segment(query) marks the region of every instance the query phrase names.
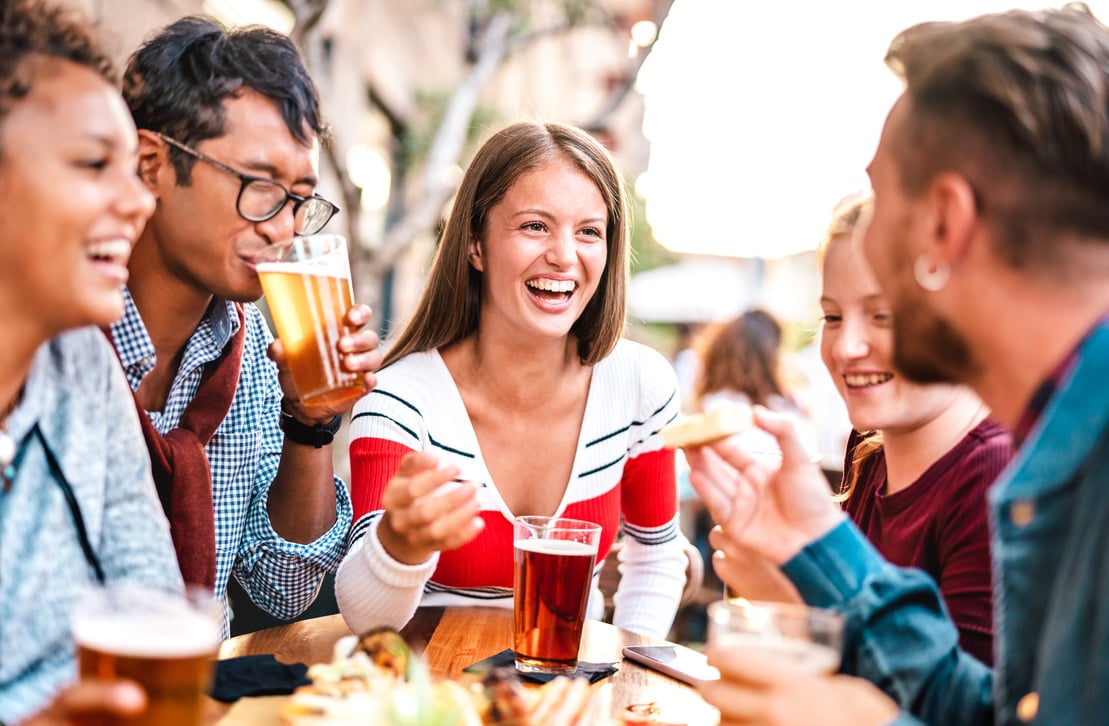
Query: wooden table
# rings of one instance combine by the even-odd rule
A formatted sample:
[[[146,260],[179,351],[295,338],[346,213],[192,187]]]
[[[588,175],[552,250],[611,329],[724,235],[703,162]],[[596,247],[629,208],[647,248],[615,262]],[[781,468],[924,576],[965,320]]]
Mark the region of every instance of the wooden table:
[[[498,608],[466,607],[440,608],[423,607],[401,632],[414,651],[420,653],[433,676],[460,678],[467,666],[512,646],[512,610]],[[661,708],[660,721],[698,726],[711,726],[719,721],[718,713],[701,699],[695,690],[673,679],[622,659],[622,646],[662,642],[620,629],[600,621],[586,621],[582,640],[581,661],[620,663],[618,672],[604,682],[612,682],[614,708],[621,711],[629,704],[657,702]],[[351,633],[339,614],[297,622],[232,638],[221,645],[220,658],[273,653],[279,661],[311,663],[331,661],[334,642]],[[282,696],[265,699],[243,699],[217,722],[222,726],[268,726],[268,714],[275,713]]]

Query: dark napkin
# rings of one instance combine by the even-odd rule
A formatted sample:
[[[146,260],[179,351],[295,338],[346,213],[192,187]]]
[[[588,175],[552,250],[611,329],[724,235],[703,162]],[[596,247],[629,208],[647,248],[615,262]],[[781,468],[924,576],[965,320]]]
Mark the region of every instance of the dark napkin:
[[[213,683],[209,693],[213,699],[225,702],[232,702],[248,696],[282,695],[291,694],[296,687],[311,683],[306,676],[308,668],[304,663],[287,664],[277,661],[272,654],[237,657],[216,661]]]
[[[564,674],[574,677],[583,677],[588,679],[590,683],[595,683],[615,673],[619,668],[617,663],[595,663],[579,661],[575,670],[572,674]],[[514,668],[515,660],[512,649],[507,649],[466,667],[464,671],[469,673],[482,674],[492,668],[508,666]],[[545,683],[556,678],[556,674],[533,673],[516,670],[517,675],[522,679],[538,683]]]

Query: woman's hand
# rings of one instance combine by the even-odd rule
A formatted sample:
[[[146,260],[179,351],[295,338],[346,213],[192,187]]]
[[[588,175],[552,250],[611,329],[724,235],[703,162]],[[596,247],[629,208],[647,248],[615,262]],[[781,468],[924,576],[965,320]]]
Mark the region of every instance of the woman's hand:
[[[781,452],[780,464],[775,457],[756,456],[744,451],[733,437],[712,445],[686,450],[686,456],[691,468],[690,481],[727,537],[780,565],[792,557],[806,545],[827,533],[842,521],[844,515],[832,497],[825,478],[804,449],[788,415],[773,413],[762,407],[755,406],[755,424],[777,437]]]
[[[477,494],[481,483],[457,480],[459,470],[453,466],[439,469],[438,462],[432,455],[422,452],[412,452],[403,458],[397,473],[389,482],[382,498],[384,513],[377,530],[380,543],[392,557],[400,562],[411,565],[423,563],[435,552],[459,547],[475,538],[484,529],[484,521],[478,514]]]

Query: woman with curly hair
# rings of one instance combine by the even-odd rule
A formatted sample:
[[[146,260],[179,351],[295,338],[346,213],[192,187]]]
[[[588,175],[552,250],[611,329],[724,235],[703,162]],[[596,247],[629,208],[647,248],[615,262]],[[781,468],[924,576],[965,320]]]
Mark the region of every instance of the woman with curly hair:
[[[85,682],[68,689],[77,672],[70,618],[80,588],[123,580],[173,590],[183,587],[167,525],[156,495],[134,404],[116,356],[101,330],[121,315],[128,256],[155,203],[136,175],[137,136],[107,61],[84,20],[36,0],[7,0],[0,5],[0,197],[7,212],[0,220],[0,340],[4,341],[0,364],[0,637],[0,722],[45,726],[93,713],[116,717],[142,709],[143,693],[131,683]]]

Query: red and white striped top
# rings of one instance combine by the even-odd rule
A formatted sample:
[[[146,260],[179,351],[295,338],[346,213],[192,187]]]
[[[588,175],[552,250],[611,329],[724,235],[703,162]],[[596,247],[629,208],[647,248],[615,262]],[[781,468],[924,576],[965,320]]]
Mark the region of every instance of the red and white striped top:
[[[482,604],[512,606],[512,517],[482,459],[476,436],[455,383],[437,350],[409,355],[379,373],[377,387],[354,408],[351,432],[352,499],[355,521],[350,537],[350,549],[337,577],[336,592],[341,609],[352,630],[359,632],[381,625],[403,626],[418,605]],[[684,586],[686,558],[677,519],[677,496],[673,452],[662,449],[658,430],[677,415],[679,404],[674,371],[664,357],[646,346],[622,339],[612,354],[595,365],[571,476],[556,515],[597,522],[603,526],[596,571],[623,526],[626,543],[621,553],[621,582],[614,600],[614,623],[620,627],[660,637],[667,635]],[[427,449],[460,468],[462,478],[487,483],[478,496],[485,528],[473,541],[455,550],[441,552],[422,565],[408,566],[393,560],[382,548],[375,533],[384,489],[406,452]],[[599,617],[603,604],[595,576],[589,606],[589,617]]]

